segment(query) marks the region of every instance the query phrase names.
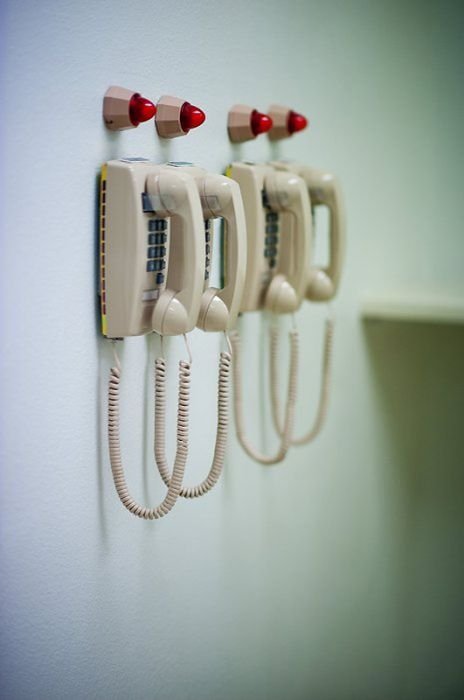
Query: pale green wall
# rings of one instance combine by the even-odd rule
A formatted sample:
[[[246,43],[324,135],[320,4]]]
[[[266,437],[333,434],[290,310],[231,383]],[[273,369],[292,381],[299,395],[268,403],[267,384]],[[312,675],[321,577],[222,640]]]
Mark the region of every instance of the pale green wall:
[[[2,390],[1,395],[2,697],[15,699],[102,698],[265,700],[451,700],[463,697],[463,507],[464,327],[394,324],[362,325],[358,303],[366,292],[439,291],[464,297],[462,221],[463,13],[461,3],[401,2],[185,2],[10,1],[3,8],[3,171],[7,175],[2,188]],[[199,502],[182,502],[170,516],[157,523],[139,522],[122,509],[113,490],[106,450],[105,390],[111,355],[98,333],[95,315],[95,176],[102,161],[122,155],[188,160],[220,172],[231,158],[258,159],[281,156],[332,169],[340,176],[346,196],[349,244],[337,312],[333,392],[328,425],[316,444],[292,452],[283,466],[267,470],[246,459],[232,434],[225,477],[215,491]],[[151,125],[113,136],[101,123],[101,99],[109,83],[133,87],[154,98],[165,92],[187,97],[207,110],[207,124],[187,138],[160,144]],[[138,499],[158,501],[162,488],[153,473],[144,403],[150,402],[148,343],[141,338],[126,341],[124,351],[123,444],[131,486]],[[311,116],[311,131],[273,148],[264,139],[232,149],[226,138],[226,111],[237,100],[265,109],[273,100],[289,104]],[[212,447],[218,338],[195,332],[190,483],[202,472]],[[242,321],[249,384],[256,379],[248,410],[250,435],[271,449],[261,358],[263,321],[254,315]],[[305,364],[301,374],[302,399],[314,406],[321,339],[321,310],[306,305],[298,315]],[[174,339],[168,353],[172,369],[184,346]],[[305,427],[307,412],[298,414],[298,429]]]

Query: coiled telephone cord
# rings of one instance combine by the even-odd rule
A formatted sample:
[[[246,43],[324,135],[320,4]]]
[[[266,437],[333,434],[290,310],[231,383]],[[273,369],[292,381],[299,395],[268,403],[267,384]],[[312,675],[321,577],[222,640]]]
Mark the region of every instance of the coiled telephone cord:
[[[280,462],[284,459],[291,444],[291,437],[293,430],[297,388],[299,337],[295,329],[289,333],[290,347],[290,359],[288,387],[284,422],[279,449],[274,455],[268,456],[256,450],[250,443],[245,433],[243,407],[241,351],[241,341],[239,335],[236,331],[230,334],[230,338],[233,349],[233,374],[234,396],[234,411],[237,437],[245,452],[253,459],[265,465],[272,465]]]
[[[217,482],[221,474],[224,462],[229,424],[229,382],[231,355],[226,352],[221,352],[220,356],[218,382],[217,419],[217,428],[214,455],[208,475],[202,482],[195,486],[181,488],[179,495],[185,498],[194,498],[202,496],[209,492]],[[173,482],[166,458],[165,444],[166,440],[166,362],[162,357],[155,360],[155,419],[154,446],[155,460],[164,483],[168,486]]]
[[[298,438],[292,437],[291,444],[300,446],[308,443],[315,439],[320,432],[325,422],[327,416],[330,388],[333,343],[334,327],[334,322],[332,318],[327,318],[325,324],[324,343],[322,363],[322,377],[318,405],[316,415],[313,424],[305,434]],[[280,419],[280,410],[279,399],[277,389],[278,385],[277,368],[278,343],[279,337],[278,328],[271,328],[270,349],[270,365],[271,405],[274,425],[278,433],[282,435],[285,428]]]
[[[183,361],[179,362],[178,413],[177,420],[177,449],[173,471],[164,500],[157,506],[153,508],[146,507],[136,502],[129,493],[125,477],[122,459],[120,441],[119,406],[119,390],[121,375],[121,368],[119,359],[114,348],[116,363],[110,370],[108,401],[108,436],[110,460],[114,483],[119,497],[124,506],[134,515],[141,518],[150,520],[162,518],[171,510],[180,494],[188,452],[189,405],[190,391],[190,363]]]

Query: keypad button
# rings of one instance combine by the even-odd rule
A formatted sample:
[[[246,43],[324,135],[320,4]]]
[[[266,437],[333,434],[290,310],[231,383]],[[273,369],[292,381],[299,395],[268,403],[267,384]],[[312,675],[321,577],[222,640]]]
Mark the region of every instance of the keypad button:
[[[144,212],[155,212],[154,208],[152,204],[150,195],[147,193],[142,193],[142,207]]]
[[[153,258],[157,257],[156,252],[157,248],[153,247],[149,247],[147,253],[147,257],[149,258]]]
[[[205,272],[204,279],[207,280],[209,279],[209,272],[207,269]]]
[[[166,254],[166,248],[162,246],[159,246],[155,248],[155,255],[152,257],[164,257]]]
[[[148,230],[151,231],[162,231],[166,230],[167,226],[167,221],[162,219],[150,219],[148,222]]]
[[[270,236],[266,236],[265,241],[265,243],[267,246],[276,244],[278,240],[278,237],[274,235]]]
[[[156,276],[156,283],[160,285],[161,284],[164,282],[165,277],[163,273],[159,272]]]
[[[147,263],[147,267],[146,265],[147,272],[151,272],[155,271],[155,262],[157,261],[152,260],[148,260]]]
[[[270,225],[266,225],[266,234],[276,234],[278,231],[278,225],[276,224],[268,224]]]
[[[154,271],[160,271],[164,269],[166,265],[166,264],[165,260],[155,260],[153,261],[154,265]]]
[[[157,245],[161,244],[166,243],[167,239],[167,234],[163,233],[152,233],[148,235],[148,243],[151,245]]]
[[[272,259],[269,261],[269,265],[272,269],[273,268],[276,266],[276,259]]]
[[[209,255],[210,251],[210,245],[208,244],[206,244],[205,249],[206,254]]]
[[[205,238],[206,242],[210,242],[211,238],[211,236],[209,232],[206,232],[205,234]]]
[[[269,222],[277,222],[278,220],[278,213],[274,212],[268,212],[266,215],[266,221]]]
[[[270,248],[265,248],[264,251],[264,256],[267,257],[271,257],[272,253]]]
[[[206,257],[205,262],[206,267],[209,267],[210,263],[210,258],[208,257]]]
[[[277,253],[277,249],[276,247],[272,247],[270,248],[269,249],[270,257],[276,257]]]

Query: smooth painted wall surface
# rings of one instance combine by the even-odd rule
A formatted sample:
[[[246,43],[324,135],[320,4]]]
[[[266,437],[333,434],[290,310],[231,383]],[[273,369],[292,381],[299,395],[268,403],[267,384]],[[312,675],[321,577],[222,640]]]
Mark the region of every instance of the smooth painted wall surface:
[[[10,699],[106,698],[211,699],[426,700],[463,697],[463,490],[464,328],[393,323],[362,325],[358,305],[364,292],[438,291],[464,297],[462,220],[463,20],[462,3],[370,2],[196,2],[16,2],[2,4],[2,200],[1,531],[2,697]],[[99,333],[96,308],[96,178],[101,162],[124,155],[192,161],[220,173],[231,159],[293,158],[337,172],[344,186],[349,226],[346,268],[336,308],[337,320],[332,401],[326,429],[314,445],[292,451],[284,465],[266,470],[243,455],[232,431],[225,475],[216,490],[197,502],[181,502],[168,517],[155,523],[136,520],[119,505],[112,483],[106,448],[106,384],[112,353]],[[123,446],[131,488],[137,498],[157,503],[164,489],[154,473],[151,448],[151,370],[155,341],[139,338],[124,342]],[[120,134],[107,133],[101,119],[102,96],[110,83],[128,86],[154,99],[164,93],[183,96],[207,111],[207,123],[187,138],[168,143],[158,141],[151,124]],[[197,332],[190,339],[194,354],[191,455],[187,478],[190,484],[208,468],[214,438],[216,365],[220,339]],[[236,148],[228,143],[225,126],[228,107],[242,101],[264,110],[275,100],[311,116],[311,130],[272,148],[265,138]],[[247,361],[249,434],[267,450],[275,446],[268,422],[263,355],[267,320],[251,314],[241,324]],[[323,310],[306,304],[297,316],[304,356],[298,429],[304,429],[317,395]],[[181,340],[167,343],[172,397],[177,359],[186,353]]]

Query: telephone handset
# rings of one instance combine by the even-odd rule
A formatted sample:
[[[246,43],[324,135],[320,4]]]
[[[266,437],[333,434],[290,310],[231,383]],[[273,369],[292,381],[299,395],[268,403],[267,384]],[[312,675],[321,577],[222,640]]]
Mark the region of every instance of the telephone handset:
[[[245,277],[246,259],[246,236],[245,215],[239,187],[235,182],[225,176],[209,172],[199,167],[182,163],[167,164],[190,175],[195,181],[201,201],[204,223],[204,245],[205,267],[203,293],[197,322],[197,326],[205,331],[227,331],[234,326],[238,315]],[[209,285],[214,241],[214,229],[213,220],[220,218],[224,221],[225,247],[227,251],[225,263],[225,280],[223,288],[219,289]]]
[[[164,165],[156,165],[147,161],[125,159],[109,162],[102,168],[101,201],[100,287],[103,334],[111,339],[144,334],[155,331],[163,335],[175,335],[189,332],[195,326],[200,308],[204,274],[204,236],[202,211],[195,182],[188,174]]]
[[[329,262],[326,268],[312,266],[308,267],[306,298],[313,301],[328,301],[336,295],[341,275],[344,257],[345,243],[345,216],[341,188],[338,180],[332,173],[291,162],[277,161],[270,164],[279,171],[294,172],[304,179],[309,192],[312,207],[325,206],[329,209]]]
[[[304,297],[306,269],[304,263],[309,254],[311,230],[311,215],[306,186],[300,178],[292,173],[278,173],[270,166],[245,163],[233,163],[227,170],[227,175],[239,184],[245,211],[248,244],[246,273],[243,296],[240,311],[267,309],[277,314],[296,311]]]

